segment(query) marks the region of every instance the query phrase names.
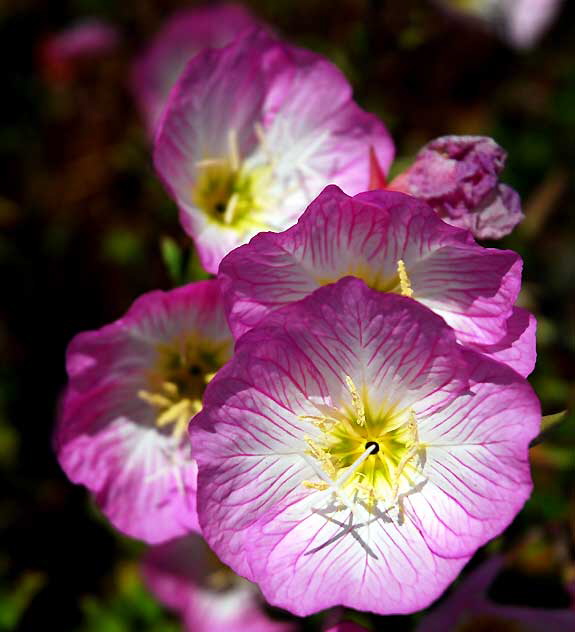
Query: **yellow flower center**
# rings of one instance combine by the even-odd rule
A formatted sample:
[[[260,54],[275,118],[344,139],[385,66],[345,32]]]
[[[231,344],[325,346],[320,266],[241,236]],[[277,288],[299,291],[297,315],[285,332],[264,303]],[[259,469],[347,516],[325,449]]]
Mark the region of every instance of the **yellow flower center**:
[[[378,269],[370,264],[360,261],[354,261],[344,273],[335,278],[327,278],[321,277],[316,280],[321,285],[325,285],[333,283],[343,276],[353,276],[363,280],[368,286],[375,290],[382,292],[399,294],[409,297],[413,297],[413,291],[407,269],[403,259],[397,261],[396,275],[383,277]]]
[[[160,428],[172,427],[172,433],[177,439],[181,439],[185,433],[190,419],[201,410],[203,393],[207,384],[228,358],[229,354],[228,344],[209,348],[201,345],[193,338],[181,344],[176,343],[157,346],[158,358],[155,369],[148,376],[149,389],[140,389],[137,396],[156,409],[156,425]]]
[[[401,496],[415,487],[421,474],[421,467],[425,458],[425,445],[419,441],[416,414],[410,409],[396,410],[392,408],[386,411],[375,414],[365,405],[366,393],[359,393],[351,378],[346,375],[346,383],[349,391],[351,406],[338,409],[325,406],[318,406],[323,415],[301,417],[312,422],[321,432],[321,437],[305,437],[308,448],[307,454],[313,458],[319,466],[318,473],[319,481],[304,481],[306,487],[319,490],[332,490],[347,506],[359,504],[372,512],[381,501],[389,508],[401,501]]]
[[[261,221],[262,212],[269,208],[273,201],[269,194],[269,190],[273,172],[272,165],[267,163],[249,168],[242,164],[236,133],[231,129],[228,139],[229,148],[227,157],[219,158],[207,158],[197,162],[198,175],[192,196],[195,206],[202,210],[211,221],[240,230],[252,227],[267,228],[266,224]]]

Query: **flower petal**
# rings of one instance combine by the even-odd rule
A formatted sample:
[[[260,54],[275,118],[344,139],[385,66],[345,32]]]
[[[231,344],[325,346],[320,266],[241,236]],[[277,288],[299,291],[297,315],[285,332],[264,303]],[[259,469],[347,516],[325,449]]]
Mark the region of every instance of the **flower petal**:
[[[132,84],[135,97],[144,117],[151,136],[167,101],[170,90],[190,59],[199,51],[206,48],[219,48],[231,42],[238,34],[247,29],[255,27],[259,22],[240,4],[221,4],[177,11],[162,26],[150,45],[138,58],[134,64],[132,75]]]
[[[302,615],[339,603],[382,613],[414,611],[436,598],[461,567],[466,559],[436,559],[418,529],[412,524],[402,527],[383,514],[375,519],[366,511],[367,523],[357,528],[368,543],[360,543],[342,523],[349,519],[345,511],[334,511],[326,517],[320,511],[330,499],[322,492],[312,491],[301,484],[318,476],[305,439],[315,431],[308,418],[324,406],[338,407],[350,403],[345,376],[370,394],[366,396],[375,409],[385,402],[398,409],[415,405],[422,415],[444,407],[468,388],[465,363],[458,360],[461,350],[448,326],[430,311],[405,297],[376,293],[359,280],[348,278],[319,289],[305,299],[272,313],[237,342],[235,356],[206,389],[204,408],[189,426],[199,465],[198,505],[203,535],[225,563],[244,576],[259,583],[268,601]]]
[[[517,340],[509,330],[514,322],[510,318],[519,289],[522,263],[518,255],[510,251],[483,248],[474,242],[469,233],[447,225],[424,203],[400,193],[381,191],[363,193],[351,198],[334,186],[328,186],[311,204],[295,226],[279,234],[263,233],[253,238],[250,243],[235,250],[222,261],[219,274],[223,285],[229,324],[236,338],[254,327],[265,314],[293,301],[299,300],[321,286],[348,275],[362,278],[370,287],[385,292],[401,292],[398,274],[399,261],[403,261],[414,298],[442,316],[455,331],[458,339],[463,345],[474,345],[488,354],[492,350],[504,362],[506,352],[512,361],[517,353],[507,349]]]
[[[71,480],[84,485],[93,492],[97,503],[114,526],[131,536],[155,543],[198,529],[195,501],[197,468],[186,439],[182,440],[177,427],[171,429],[160,423],[162,411],[180,410],[184,416],[193,409],[185,398],[193,396],[180,391],[166,372],[164,349],[172,349],[178,358],[191,346],[195,352],[225,361],[231,349],[231,338],[225,319],[219,285],[216,281],[205,281],[188,285],[168,292],[152,292],[139,298],[122,318],[99,330],[80,334],[71,342],[67,355],[69,383],[62,399],[54,441],[60,464]],[[174,391],[171,400],[165,390],[170,384]],[[181,423],[176,414],[172,421]]]
[[[528,450],[530,441],[538,434],[541,416],[539,403],[530,385],[511,369],[468,349],[465,354],[472,372],[470,393],[460,395],[441,411],[419,416],[419,436],[426,448],[425,474],[428,480],[420,492],[405,499],[405,513],[421,528],[431,549],[439,555],[467,555],[507,527],[529,496],[532,486],[529,469]]]
[[[367,188],[369,169],[369,147],[373,148],[383,169],[389,168],[393,155],[393,144],[385,127],[373,116],[362,111],[351,99],[351,88],[343,75],[333,64],[313,53],[287,45],[260,31],[247,33],[225,49],[205,51],[191,61],[173,91],[156,139],[154,157],[156,168],[179,207],[183,227],[195,239],[202,262],[210,272],[216,272],[222,253],[246,242],[261,229],[282,230],[294,224],[306,205],[330,182],[339,183],[353,194]],[[241,220],[215,216],[207,202],[198,201],[197,193],[206,159],[229,164],[230,134],[236,139],[238,164],[227,182],[221,174],[225,185],[219,203],[226,206],[232,191],[243,200]],[[250,174],[265,173],[253,191],[245,192],[235,179],[240,172],[249,180]]]

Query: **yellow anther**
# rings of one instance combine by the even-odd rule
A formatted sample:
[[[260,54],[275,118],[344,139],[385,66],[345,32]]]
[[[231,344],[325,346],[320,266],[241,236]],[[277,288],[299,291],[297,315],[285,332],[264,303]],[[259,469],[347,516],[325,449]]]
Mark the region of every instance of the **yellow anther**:
[[[237,134],[234,129],[230,129],[228,133],[228,145],[229,153],[230,165],[233,171],[239,171],[241,164],[241,160],[238,143]]]
[[[139,398],[143,400],[150,405],[162,408],[167,406],[171,406],[173,402],[165,396],[147,391],[142,389],[143,390],[139,390],[137,394]]]
[[[300,415],[299,419],[306,421],[310,421],[313,425],[323,432],[328,431],[337,421],[324,416]]]
[[[397,501],[399,493],[399,486],[401,477],[405,469],[410,462],[420,454],[421,450],[425,449],[425,445],[420,443],[419,439],[417,419],[413,410],[410,410],[410,414],[407,426],[409,432],[411,436],[407,451],[405,452],[396,469],[394,477],[393,493],[392,491],[393,502]]]
[[[173,382],[172,382],[167,381],[163,382],[161,387],[167,394],[172,396],[174,397],[178,395],[179,390],[177,385]]]
[[[366,422],[365,409],[361,398],[352,379],[348,374],[345,377],[346,384],[350,393],[355,414],[355,419],[356,423],[360,426],[365,426]]]
[[[411,297],[413,296],[413,291],[409,277],[407,273],[406,267],[404,261],[400,258],[397,263],[397,273],[399,277],[400,287],[402,296]]]
[[[336,469],[333,464],[330,458],[329,452],[325,450],[315,442],[312,438],[308,437],[303,437],[310,450],[309,451],[310,455],[320,462],[325,470],[330,476],[334,476],[336,473]]]
[[[217,372],[213,372],[211,373],[206,373],[204,376],[204,380],[206,384],[210,382],[215,377],[216,373]]]
[[[156,422],[159,427],[162,427],[171,423],[177,423],[182,417],[186,417],[189,421],[189,414],[191,406],[191,401],[187,399],[183,399],[168,408],[161,414],[157,418]]]
[[[223,215],[223,222],[226,224],[231,224],[234,218],[234,214],[238,204],[239,200],[239,194],[235,191],[230,197],[227,203],[225,211]]]
[[[330,486],[325,482],[321,481],[316,482],[310,481],[303,481],[303,486],[307,488],[322,491],[328,490]]]

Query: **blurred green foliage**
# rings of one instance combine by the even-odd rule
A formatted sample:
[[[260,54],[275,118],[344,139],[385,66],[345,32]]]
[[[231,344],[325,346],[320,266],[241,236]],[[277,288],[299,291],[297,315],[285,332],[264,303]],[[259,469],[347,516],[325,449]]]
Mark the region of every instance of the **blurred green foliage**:
[[[5,114],[0,129],[0,162],[4,180],[0,192],[0,259],[4,301],[0,307],[0,469],[5,478],[0,505],[0,526],[4,531],[0,556],[0,630],[38,630],[47,626],[76,632],[175,631],[178,623],[148,595],[136,570],[142,548],[114,534],[96,514],[83,491],[71,485],[60,472],[50,446],[59,393],[65,382],[64,349],[75,332],[100,326],[120,316],[140,293],[206,277],[177,219],[177,211],[153,173],[148,142],[127,86],[130,63],[168,14],[186,3],[175,0],[60,0],[5,0],[0,7],[0,45],[7,64],[3,77]],[[547,429],[542,441],[532,449],[534,494],[513,525],[488,548],[509,553],[518,576],[495,591],[507,603],[561,607],[568,605],[567,584],[574,581],[575,474],[575,291],[575,6],[564,2],[563,13],[536,49],[519,54],[484,32],[454,21],[423,0],[340,0],[335,11],[332,0],[253,0],[245,3],[289,39],[327,55],[347,73],[360,105],[378,114],[390,128],[399,151],[394,173],[407,165],[421,145],[439,134],[490,134],[510,153],[504,179],[520,192],[528,219],[509,237],[493,246],[514,248],[523,256],[525,285],[520,301],[539,317],[539,361],[531,380],[542,401],[544,415],[570,410],[565,420]],[[99,16],[118,26],[124,36],[117,52],[80,64],[64,82],[51,77],[41,63],[40,49],[43,38],[86,16]],[[417,618],[388,617],[385,630],[410,630]],[[318,616],[304,622],[305,629],[319,629]],[[376,617],[355,614],[379,630]]]

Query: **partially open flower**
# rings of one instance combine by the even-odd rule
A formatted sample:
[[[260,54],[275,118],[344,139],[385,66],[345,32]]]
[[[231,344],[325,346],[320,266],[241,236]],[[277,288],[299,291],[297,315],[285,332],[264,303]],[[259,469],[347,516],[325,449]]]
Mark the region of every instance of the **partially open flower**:
[[[416,632],[480,632],[484,631],[533,632],[572,632],[575,628],[575,612],[567,610],[556,610],[499,605],[491,600],[486,593],[504,564],[502,558],[495,557],[486,562],[466,577],[445,602],[422,619]]]
[[[535,360],[535,318],[524,309],[513,307],[520,287],[522,263],[518,255],[511,251],[484,248],[476,243],[468,232],[445,224],[424,202],[400,193],[384,191],[363,193],[351,198],[334,186],[329,186],[310,205],[296,225],[281,233],[261,233],[226,257],[219,268],[230,325],[236,338],[255,326],[266,313],[305,296],[317,288],[346,276],[360,277],[371,287],[381,292],[401,294],[417,300],[437,313],[454,329],[459,342],[508,364],[524,376],[532,372]]]
[[[199,535],[192,534],[151,548],[144,557],[143,572],[147,584],[156,597],[169,608],[180,615],[186,632],[287,632],[295,628],[292,624],[271,620],[263,610],[263,600],[256,586],[238,576],[221,563]]]
[[[363,111],[352,101],[350,85],[335,66],[316,54],[280,42],[261,31],[245,35],[224,49],[203,51],[191,61],[173,91],[156,138],[154,159],[156,167],[180,209],[180,219],[186,231],[194,238],[204,267],[214,274],[223,256],[262,230],[283,230],[295,222],[305,207],[327,183],[334,182],[351,194],[365,190],[368,184],[370,148],[375,152],[380,165],[386,172],[392,159],[393,145],[387,131],[377,118]]]
[[[478,238],[497,239],[509,234],[523,218],[519,196],[513,189],[499,182],[499,176],[505,164],[506,154],[502,148],[490,138],[479,136],[444,136],[431,141],[420,150],[411,166],[391,182],[389,188],[408,193],[425,201],[449,224],[470,230]]]
[[[260,23],[242,5],[231,3],[197,7],[180,10],[167,20],[148,47],[135,62],[132,77],[133,91],[151,135],[168,99],[169,92],[190,59],[198,52],[206,48],[218,48],[226,45],[245,30],[256,26]]]
[[[532,491],[527,453],[530,440],[539,432],[540,406],[529,384],[509,367],[458,345],[452,330],[429,309],[406,297],[376,292],[359,280],[348,278],[317,290],[308,297],[274,312],[237,342],[234,356],[207,387],[202,410],[189,425],[198,464],[198,513],[204,537],[223,562],[258,585],[269,602],[303,616],[337,604],[384,614],[414,612],[437,598],[478,547],[505,529]]]
[[[197,470],[186,432],[189,419],[199,411],[205,386],[232,353],[231,337],[225,321],[218,283],[206,280],[167,292],[155,291],[140,297],[123,318],[98,330],[79,334],[70,343],[67,354],[68,385],[62,401],[55,441],[59,462],[71,481],[83,484],[92,491],[96,502],[115,527],[129,535],[154,543],[178,536],[198,528],[195,500]]]

